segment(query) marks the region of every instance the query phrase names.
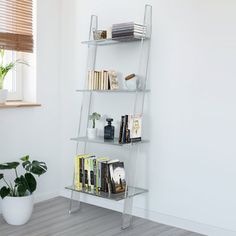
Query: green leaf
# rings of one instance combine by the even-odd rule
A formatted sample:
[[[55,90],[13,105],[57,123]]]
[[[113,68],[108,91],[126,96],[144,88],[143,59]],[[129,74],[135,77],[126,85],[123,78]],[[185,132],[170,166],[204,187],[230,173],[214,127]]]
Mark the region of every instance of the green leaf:
[[[28,189],[30,193],[32,193],[36,190],[37,184],[37,183],[34,177],[31,173],[26,173],[25,176],[25,178],[28,184]]]
[[[25,196],[25,194],[27,190],[29,187],[27,182],[24,176],[22,174],[21,176],[15,179],[15,182],[17,190],[19,196]]]
[[[4,176],[1,172],[0,175],[0,180],[3,179]]]
[[[10,194],[10,188],[8,188],[4,186],[4,188],[3,186],[0,190],[0,195],[2,199],[3,199]]]
[[[29,155],[27,155],[19,159],[22,161],[25,162],[25,161],[29,161]]]
[[[9,163],[0,164],[0,170],[12,169],[16,169],[19,165],[21,163],[17,162],[7,162]]]
[[[22,164],[25,169],[33,174],[37,175],[39,176],[43,174],[47,171],[47,167],[45,162],[41,162],[34,160],[33,162],[32,160],[32,164],[30,161],[26,162],[25,162]]]
[[[26,161],[22,163],[23,168],[24,168],[28,171],[26,168],[27,164],[28,165],[32,163],[30,161]]]

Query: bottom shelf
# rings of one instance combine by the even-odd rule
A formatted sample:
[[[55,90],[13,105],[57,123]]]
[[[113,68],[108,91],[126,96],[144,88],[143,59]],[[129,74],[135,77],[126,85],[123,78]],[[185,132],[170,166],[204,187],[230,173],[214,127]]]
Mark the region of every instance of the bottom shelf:
[[[116,194],[108,193],[100,191],[99,192],[95,191],[91,191],[87,189],[84,189],[78,188],[75,186],[69,186],[65,188],[72,191],[74,191],[79,192],[95,196],[111,200],[119,201],[124,199],[126,198],[125,193],[126,192]],[[140,188],[132,187],[129,186],[128,189],[128,196],[126,197],[133,197],[137,195],[139,195],[148,192],[148,190]]]

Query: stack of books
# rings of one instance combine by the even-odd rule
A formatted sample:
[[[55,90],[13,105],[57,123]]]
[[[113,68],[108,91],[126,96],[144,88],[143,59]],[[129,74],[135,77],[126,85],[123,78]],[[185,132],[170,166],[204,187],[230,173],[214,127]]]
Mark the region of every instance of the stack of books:
[[[79,155],[75,157],[75,184],[76,188],[94,192],[94,191],[98,192],[100,191],[107,192],[115,194],[118,193],[125,192],[126,186],[125,176],[124,163],[118,160],[111,160],[106,157],[96,157],[95,155],[85,154],[83,155]]]
[[[126,22],[128,23],[113,24],[112,27],[112,38],[116,39],[119,38],[141,38],[145,37],[146,33],[146,27],[143,25],[137,24],[133,22]]]
[[[140,114],[136,114],[138,115],[127,115],[121,116],[120,128],[119,137],[119,143],[122,144],[141,141],[142,122],[142,118]]]

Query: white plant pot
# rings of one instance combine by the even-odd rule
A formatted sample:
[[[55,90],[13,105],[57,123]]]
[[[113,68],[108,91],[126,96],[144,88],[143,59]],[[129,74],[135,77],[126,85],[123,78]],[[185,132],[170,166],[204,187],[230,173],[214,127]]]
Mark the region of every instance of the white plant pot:
[[[30,196],[18,197],[8,197],[10,196],[5,197],[2,201],[2,211],[3,217],[8,224],[13,225],[22,225],[26,223],[27,223],[31,216],[32,215],[34,202],[33,199],[33,195],[28,195]]]
[[[97,135],[97,128],[89,128],[88,127],[87,132],[88,139],[95,139]]]
[[[0,104],[4,104],[6,102],[8,93],[8,90],[4,89],[0,89]]]

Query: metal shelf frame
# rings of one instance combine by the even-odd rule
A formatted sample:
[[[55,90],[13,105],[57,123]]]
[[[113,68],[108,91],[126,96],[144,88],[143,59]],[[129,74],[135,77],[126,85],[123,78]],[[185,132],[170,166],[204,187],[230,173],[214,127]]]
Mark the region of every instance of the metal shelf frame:
[[[93,191],[93,192],[83,189],[78,189],[74,187],[75,172],[72,185],[65,188],[71,191],[71,199],[69,208],[69,212],[72,213],[80,209],[80,193],[86,194],[111,200],[123,200],[124,204],[123,205],[122,224],[121,228],[126,229],[132,225],[133,197],[147,192],[149,190],[137,187],[136,179],[137,181],[135,167],[131,174],[129,170],[130,166],[136,164],[136,156],[139,155],[139,147],[141,146],[136,144],[148,143],[148,140],[142,140],[141,142],[121,145],[116,139],[112,142],[108,142],[104,141],[103,137],[96,137],[98,139],[90,140],[86,137],[86,133],[89,123],[89,116],[93,102],[94,96],[98,93],[129,93],[134,94],[133,109],[132,114],[143,114],[145,94],[150,91],[146,86],[148,71],[150,49],[152,29],[152,5],[145,5],[143,24],[146,28],[146,31],[141,38],[128,38],[97,40],[93,40],[93,31],[98,29],[98,17],[94,15],[91,16],[89,35],[89,40],[81,43],[88,45],[88,50],[86,72],[90,70],[95,70],[96,64],[97,48],[100,46],[124,43],[130,43],[135,42],[139,48],[139,57],[137,63],[137,70],[139,89],[137,90],[88,90],[86,82],[83,89],[78,89],[77,92],[82,92],[83,97],[80,110],[78,131],[76,137],[70,140],[76,141],[76,155],[80,153],[87,153],[87,147],[88,143],[105,144],[113,145],[122,147],[124,146],[129,148],[129,154],[127,160],[125,161],[126,177],[126,181],[127,183],[125,192],[121,194],[111,194]],[[79,193],[76,201],[78,206],[74,208],[73,193]],[[81,143],[84,147],[81,148]]]

